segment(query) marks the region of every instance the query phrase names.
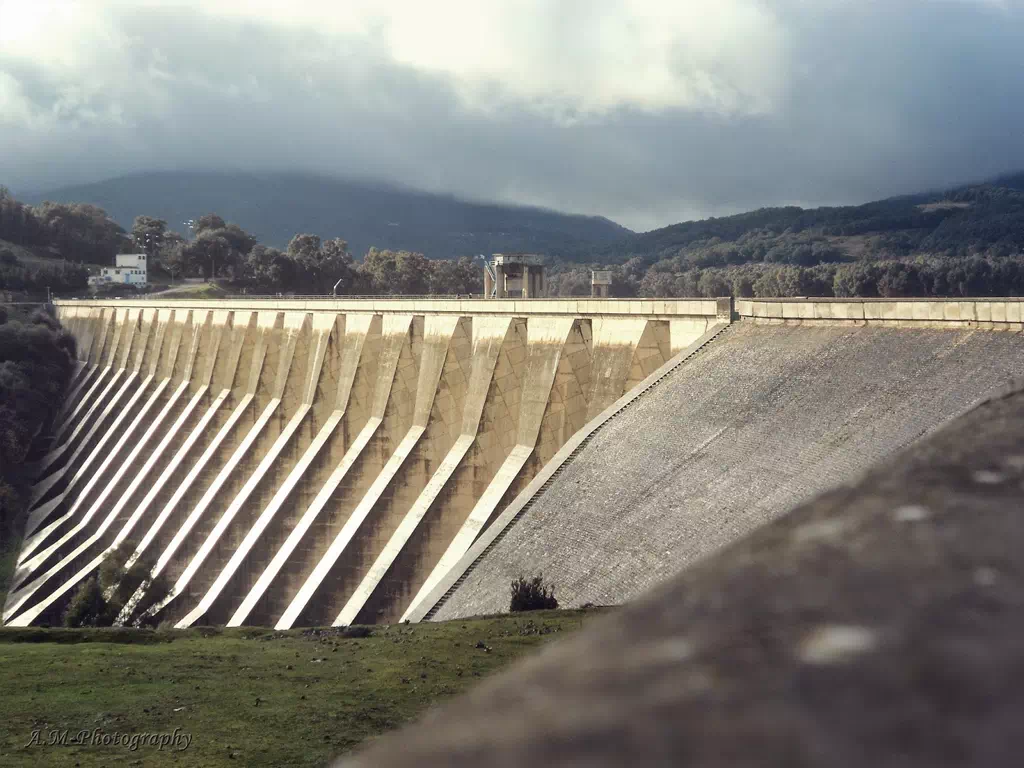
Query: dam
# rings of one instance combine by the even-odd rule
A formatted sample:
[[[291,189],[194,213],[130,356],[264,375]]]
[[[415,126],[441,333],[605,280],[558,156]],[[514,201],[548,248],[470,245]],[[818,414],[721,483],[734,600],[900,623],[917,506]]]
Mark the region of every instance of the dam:
[[[281,626],[398,620],[421,589],[429,588],[575,432],[703,334],[730,321],[730,307],[714,300],[649,302],[529,300],[395,301],[73,301],[58,304],[59,319],[77,338],[81,364],[47,454],[40,460],[23,545],[4,612],[4,624],[55,623],[74,590],[116,548],[128,542],[134,549],[129,564],[142,557],[154,559],[154,572],[173,583],[169,598],[145,609],[162,622]]]
[[[79,368],[36,475],[22,549],[3,614],[4,625],[56,624],[75,590],[118,548],[126,546],[172,586],[168,596],[151,603],[141,589],[118,618],[126,624],[145,616],[175,625],[255,625],[281,628],[454,618],[507,609],[509,581],[520,574],[545,573],[563,606],[621,602],[818,492],[851,481],[863,470],[947,422],[1024,370],[1020,300],[615,300],[237,299],[212,301],[155,299],[57,302],[58,316],[78,340]]]

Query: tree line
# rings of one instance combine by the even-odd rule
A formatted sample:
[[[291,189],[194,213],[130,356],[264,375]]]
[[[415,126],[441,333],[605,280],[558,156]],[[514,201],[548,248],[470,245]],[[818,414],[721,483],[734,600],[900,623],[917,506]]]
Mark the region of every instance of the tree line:
[[[264,245],[236,224],[226,222],[217,214],[207,214],[190,223],[191,240],[168,230],[166,221],[146,216],[136,217],[131,233],[133,240],[142,245],[151,258],[151,269],[162,270],[174,279],[184,277],[226,280],[240,290],[251,293],[278,293],[359,295],[396,294],[410,295],[479,293],[482,289],[482,270],[469,257],[453,260],[429,260],[421,253],[370,248],[361,262],[357,262],[346,241],[340,238],[326,239],[307,233],[295,235],[284,250]]]
[[[67,293],[80,291],[88,285],[88,269],[78,264],[41,265],[30,265],[22,263],[9,249],[0,248],[0,291],[23,292],[36,295],[43,295],[48,288],[55,293]]]
[[[422,253],[371,248],[359,262],[342,238],[323,239],[313,234],[297,234],[284,250],[261,244],[256,237],[216,214],[207,214],[189,222],[188,237],[170,229],[164,220],[146,215],[137,216],[130,231],[124,230],[96,205],[45,202],[33,207],[15,199],[6,188],[0,187],[0,239],[31,250],[40,256],[65,259],[51,264],[25,263],[0,243],[0,289],[40,294],[48,288],[57,293],[83,292],[88,283],[88,269],[79,262],[111,265],[117,253],[146,251],[150,275],[174,281],[185,277],[225,281],[241,292],[319,294],[468,294],[482,291],[481,268],[468,257],[450,260],[428,260]]]
[[[807,210],[796,207],[762,209],[739,215],[684,223],[631,237],[589,253],[566,252],[547,255],[551,295],[589,295],[591,267],[613,270],[612,294],[618,296],[910,296],[1021,295],[1020,265],[1024,255],[1024,173],[987,184],[968,186],[937,194],[902,197],[856,206]],[[165,220],[139,215],[127,233],[96,206],[47,203],[34,207],[21,204],[0,187],[0,238],[28,247],[110,263],[117,252],[146,250],[152,277],[217,279],[239,292],[355,295],[478,294],[482,291],[482,265],[470,258],[430,261],[420,252],[371,249],[358,261],[344,239],[298,233],[283,250],[259,243],[256,237],[218,215],[210,213],[190,222],[187,236],[170,230]],[[12,290],[74,292],[84,287],[88,275],[82,266],[28,266],[0,249],[0,287]]]
[[[806,296],[811,297],[866,298],[1023,296],[1024,292],[1024,255],[1002,257],[974,255],[962,258],[938,257],[919,257],[907,260],[865,261],[821,264],[809,267],[796,265],[752,264],[722,267],[692,268],[682,271],[666,269],[645,269],[641,262],[603,268],[612,271],[612,295],[618,297],[717,297],[724,296],[765,298]],[[570,266],[548,276],[552,296],[588,296],[591,290],[590,267]]]

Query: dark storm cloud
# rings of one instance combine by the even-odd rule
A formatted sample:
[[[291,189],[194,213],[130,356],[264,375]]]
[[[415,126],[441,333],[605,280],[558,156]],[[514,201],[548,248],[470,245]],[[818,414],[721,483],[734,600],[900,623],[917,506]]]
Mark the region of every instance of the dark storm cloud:
[[[780,45],[750,51],[749,69],[774,68],[781,74],[766,81],[766,106],[723,110],[698,99],[617,105],[595,110],[568,99],[560,112],[499,80],[469,101],[451,73],[396,62],[377,37],[340,36],[308,27],[156,7],[143,14],[113,5],[103,13],[105,35],[92,42],[111,51],[79,54],[71,66],[0,49],[0,182],[25,191],[145,169],[201,168],[298,169],[385,179],[473,198],[544,204],[566,210],[604,214],[634,227],[649,227],[696,216],[791,202],[809,204],[853,202],[972,180],[1024,166],[1024,10],[1017,3],[953,2],[791,2],[770,8],[782,35]],[[687,68],[687,56],[669,66]],[[561,34],[572,35],[561,19]]]

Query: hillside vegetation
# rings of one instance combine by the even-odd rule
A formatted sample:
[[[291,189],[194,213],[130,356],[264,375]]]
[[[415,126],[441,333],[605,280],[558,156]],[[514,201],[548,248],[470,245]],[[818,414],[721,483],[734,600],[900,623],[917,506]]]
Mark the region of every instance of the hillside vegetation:
[[[591,267],[613,270],[613,295],[653,297],[721,296],[956,297],[1024,294],[1024,174],[936,193],[895,198],[857,206],[817,208],[768,208],[734,216],[683,223],[637,235],[604,220],[565,216],[544,211],[467,204],[414,192],[289,176],[247,177],[252,189],[231,199],[241,177],[229,174],[142,174],[62,192],[105,197],[115,206],[130,200],[135,211],[149,200],[158,212],[174,202],[174,215],[161,219],[149,212],[135,216],[128,233],[95,204],[46,202],[29,207],[0,192],[0,238],[60,255],[78,254],[110,263],[117,251],[147,250],[152,282],[188,277],[217,280],[231,292],[361,295],[478,294],[482,288],[481,266],[472,255],[512,249],[542,252],[548,257],[552,295],[589,295]],[[44,283],[72,291],[85,281],[84,273],[45,272],[0,249],[0,284],[38,291]],[[451,239],[443,248],[432,245],[435,235],[457,219],[483,239]],[[174,231],[175,215],[207,203],[223,208],[185,221],[187,236]],[[350,238],[350,230],[361,238],[386,218],[391,222],[366,245]],[[281,216],[290,220],[288,246],[282,249],[266,244],[282,238]],[[330,209],[339,190],[353,196],[351,207]],[[390,228],[401,217],[419,223],[411,229]],[[277,198],[269,198],[275,178],[281,184]],[[224,217],[224,210],[240,212],[238,222]],[[443,251],[459,258],[428,259]]]
[[[552,611],[443,623],[279,632],[258,629],[140,630],[0,629],[0,667],[5,671],[0,688],[0,752],[4,767],[144,765],[149,766],[324,766],[332,758],[419,715],[429,707],[473,685],[531,649],[579,628],[595,611]],[[191,737],[186,748],[103,745],[103,735],[158,733],[174,734]],[[35,730],[43,741],[67,731],[67,744],[29,746]],[[85,744],[72,743],[78,733],[86,731]]]
[[[617,295],[668,296],[797,296],[948,296],[1021,295],[1024,291],[1024,173],[982,184],[966,186],[943,192],[895,198],[859,206],[829,207],[807,210],[796,207],[762,209],[740,215],[679,224],[630,237],[590,253],[568,254],[567,260],[614,267]],[[588,270],[563,264],[555,285],[562,294],[589,293]]]
[[[74,369],[75,339],[61,328],[58,321],[43,312],[36,312],[30,321],[21,322],[10,317],[7,309],[0,305],[0,596],[6,595],[6,589],[20,540],[30,481],[25,465],[35,441],[49,426],[62,402],[64,393]]]

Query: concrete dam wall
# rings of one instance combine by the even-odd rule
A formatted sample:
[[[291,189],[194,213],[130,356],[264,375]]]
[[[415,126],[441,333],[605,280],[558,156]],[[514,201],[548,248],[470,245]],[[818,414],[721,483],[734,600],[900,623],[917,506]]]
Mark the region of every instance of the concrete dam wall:
[[[563,606],[621,603],[824,490],[856,480],[858,474],[956,416],[1010,380],[1024,375],[1024,347],[1018,303],[999,304],[993,322],[992,307],[980,303],[918,302],[886,307],[883,303],[821,303],[816,319],[812,303],[736,302],[746,316],[703,345],[686,362],[605,425],[515,515],[496,522],[428,601],[428,617],[440,620],[507,610],[509,582],[518,575],[543,572]],[[979,329],[1005,328],[1012,333]]]
[[[432,591],[492,522],[572,436],[695,340],[731,321],[730,302],[695,301],[157,301],[153,301],[59,302],[57,314],[78,340],[81,364],[55,428],[49,451],[38,463],[23,545],[3,615],[5,625],[55,624],[74,592],[118,547],[131,546],[130,565],[140,560],[171,585],[170,596],[154,604],[140,588],[118,620],[136,621],[141,613],[185,627],[198,623],[286,627],[397,620]]]

